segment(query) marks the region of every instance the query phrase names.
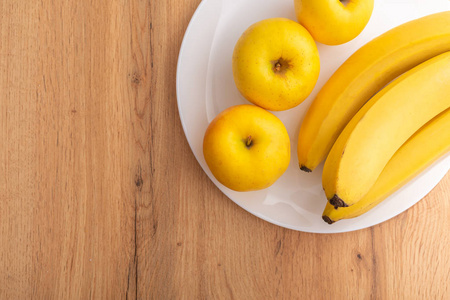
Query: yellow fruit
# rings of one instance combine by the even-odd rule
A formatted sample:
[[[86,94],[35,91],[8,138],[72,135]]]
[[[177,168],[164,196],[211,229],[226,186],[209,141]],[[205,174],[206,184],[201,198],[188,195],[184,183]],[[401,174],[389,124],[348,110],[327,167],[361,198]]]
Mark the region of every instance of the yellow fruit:
[[[369,191],[362,199],[355,204],[349,207],[340,207],[336,209],[328,202],[323,213],[323,217],[324,221],[330,224],[343,219],[355,218],[367,212],[380,203],[421,172],[439,158],[450,151],[450,109],[448,109],[429,122],[416,132],[394,155],[383,170],[373,187]]]
[[[422,126],[438,114],[450,107],[450,52],[446,52],[421,64],[402,75],[374,96],[352,119],[341,134],[331,150],[325,162],[322,178],[322,182],[327,198],[333,206],[350,206],[358,202],[369,190],[375,182],[387,163],[404,142]]]
[[[450,11],[432,15],[406,23],[385,33],[368,43],[357,51],[334,73],[315,98],[304,119],[299,133],[297,151],[300,168],[305,171],[312,171],[325,159],[334,143],[345,126],[364,104],[377,92],[388,83],[401,74],[422,62],[446,51],[450,51]]]
[[[204,157],[209,168],[216,179],[228,188],[238,191],[247,191],[263,189],[273,184],[286,170],[290,161],[290,140],[285,126],[277,117],[263,109],[252,105],[237,105],[229,108],[219,114],[209,125],[204,136],[203,147]]]
[[[360,34],[367,24],[372,14],[374,4],[374,0],[354,0],[350,1],[328,0],[294,0],[297,19],[311,34],[315,40],[321,43],[329,45],[336,45],[345,43],[353,39]]]
[[[319,54],[314,41],[308,31],[298,23],[288,19],[280,18],[274,18],[261,21],[251,26],[242,34],[235,47],[232,59],[233,76],[237,87],[241,94],[249,101],[268,110],[277,111],[293,108],[306,99],[313,89],[319,76],[320,66]]]

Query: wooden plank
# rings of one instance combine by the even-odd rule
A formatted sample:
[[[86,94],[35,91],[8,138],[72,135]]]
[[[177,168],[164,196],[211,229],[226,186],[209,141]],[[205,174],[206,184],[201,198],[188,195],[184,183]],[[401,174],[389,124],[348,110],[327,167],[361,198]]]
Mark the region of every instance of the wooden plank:
[[[377,279],[380,291],[380,299],[447,299],[450,292],[450,288],[448,284],[450,280],[450,190],[450,173],[448,173],[440,183],[434,188],[432,192],[410,209],[398,216],[374,228],[374,248],[378,262]]]
[[[1,1],[1,39],[2,140],[1,155],[2,175],[0,182],[2,199],[1,246],[0,299],[23,299],[35,295],[43,299],[61,299],[70,297],[76,299],[125,297],[136,298],[135,267],[135,205],[139,192],[135,178],[141,155],[137,152],[139,140],[130,124],[139,120],[132,80],[132,51],[130,25],[136,16],[131,12],[129,2],[94,1],[36,1],[32,3],[17,1]]]
[[[0,249],[0,298],[7,299],[14,299],[27,298],[31,296],[30,286],[32,282],[31,273],[31,268],[33,257],[30,241],[33,234],[33,225],[31,220],[36,206],[35,200],[38,194],[35,181],[37,171],[35,146],[37,142],[36,135],[36,121],[35,112],[37,108],[35,83],[34,78],[37,72],[37,67],[34,63],[37,59],[37,18],[38,10],[37,5],[14,1],[0,1],[0,141]]]

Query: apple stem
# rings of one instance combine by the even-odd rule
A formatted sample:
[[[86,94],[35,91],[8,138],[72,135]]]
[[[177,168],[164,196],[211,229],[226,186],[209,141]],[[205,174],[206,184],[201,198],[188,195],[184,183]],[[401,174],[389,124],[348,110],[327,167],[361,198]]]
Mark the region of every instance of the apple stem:
[[[250,147],[252,144],[252,137],[250,134],[247,138],[246,145],[248,147]]]
[[[279,72],[281,70],[281,66],[280,62],[278,62],[275,64],[275,68],[274,68],[276,72]]]

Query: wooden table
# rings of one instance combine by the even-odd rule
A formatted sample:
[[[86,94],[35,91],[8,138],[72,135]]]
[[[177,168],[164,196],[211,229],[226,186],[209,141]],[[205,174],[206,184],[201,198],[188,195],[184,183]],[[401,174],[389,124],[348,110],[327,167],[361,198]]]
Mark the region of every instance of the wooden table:
[[[278,299],[450,299],[450,174],[427,197],[405,213],[378,226],[346,234],[324,235],[296,232],[267,223],[242,210],[220,192],[206,176],[195,159],[184,136],[177,109],[175,83],[177,57],[184,32],[200,0],[139,1],[135,0],[59,1],[35,1],[1,0],[0,8],[0,299]]]

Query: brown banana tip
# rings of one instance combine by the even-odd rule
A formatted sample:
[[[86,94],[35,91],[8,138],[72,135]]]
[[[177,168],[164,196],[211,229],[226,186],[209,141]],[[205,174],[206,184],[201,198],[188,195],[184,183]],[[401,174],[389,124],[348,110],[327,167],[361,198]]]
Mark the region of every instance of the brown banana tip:
[[[334,223],[336,221],[332,221],[328,216],[323,215],[322,218],[326,223],[330,224],[330,225]]]
[[[340,198],[335,194],[328,202],[336,208],[341,207],[348,207],[348,205]]]
[[[300,168],[301,170],[307,172],[308,173],[312,172],[312,170],[303,165],[301,165]]]

